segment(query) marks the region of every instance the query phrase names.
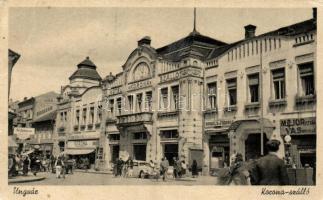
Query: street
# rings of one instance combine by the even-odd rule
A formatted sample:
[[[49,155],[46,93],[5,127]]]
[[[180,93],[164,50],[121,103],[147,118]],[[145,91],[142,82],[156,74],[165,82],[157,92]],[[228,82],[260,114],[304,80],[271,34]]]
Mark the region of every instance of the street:
[[[47,178],[41,181],[22,183],[11,184],[14,185],[215,185],[217,181],[216,177],[206,176],[201,176],[195,179],[190,178],[186,178],[177,180],[171,178],[164,182],[160,178],[157,182],[155,179],[151,179],[129,178],[115,177],[111,174],[98,174],[92,173],[76,172],[73,174],[68,174],[65,179],[57,179],[53,173],[43,173],[45,172],[37,174],[37,176],[43,176]]]

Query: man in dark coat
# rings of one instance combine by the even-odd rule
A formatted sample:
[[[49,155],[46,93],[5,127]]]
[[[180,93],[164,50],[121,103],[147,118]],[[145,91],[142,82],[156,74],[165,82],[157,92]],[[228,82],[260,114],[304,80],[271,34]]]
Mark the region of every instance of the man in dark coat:
[[[277,140],[271,140],[267,142],[266,146],[269,152],[268,155],[265,156],[261,158],[256,162],[255,167],[252,172],[254,180],[254,184],[259,185],[287,185],[289,184],[289,180],[287,170],[284,161],[277,156],[277,152],[279,148],[280,142]]]

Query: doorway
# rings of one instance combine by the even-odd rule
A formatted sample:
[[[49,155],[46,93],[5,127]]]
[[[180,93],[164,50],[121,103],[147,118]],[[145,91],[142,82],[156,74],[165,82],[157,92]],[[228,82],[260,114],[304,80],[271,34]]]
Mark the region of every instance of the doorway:
[[[172,167],[174,163],[173,164],[173,159],[174,157],[178,158],[178,144],[164,144],[164,157],[166,157],[169,162],[169,163]]]
[[[251,159],[256,159],[263,155],[261,155],[261,147],[263,147],[264,156],[265,155],[267,154],[267,150],[265,146],[265,145],[268,140],[266,136],[266,134],[262,134],[263,136],[263,145],[261,145],[261,134],[257,133],[253,134],[249,134],[246,140],[245,141],[245,160],[247,161]]]
[[[133,145],[133,156],[135,160],[140,160],[145,161],[146,159],[146,144],[137,144]]]
[[[114,162],[119,158],[119,152],[120,148],[119,145],[112,145],[111,154],[111,161]]]

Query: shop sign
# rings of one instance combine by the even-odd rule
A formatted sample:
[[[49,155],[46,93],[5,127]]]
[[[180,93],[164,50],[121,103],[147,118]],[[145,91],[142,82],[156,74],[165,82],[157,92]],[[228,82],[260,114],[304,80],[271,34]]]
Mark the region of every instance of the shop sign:
[[[176,71],[167,73],[160,76],[160,83],[178,79],[183,77],[190,76],[201,76],[201,69],[194,68],[192,67],[188,67],[190,68],[186,68]]]
[[[37,117],[46,113],[53,110],[53,106],[48,106],[50,107],[47,107],[41,110],[36,112],[36,115]]]
[[[34,135],[35,135],[35,129],[33,128],[25,128],[15,127],[14,130],[14,136],[15,134],[17,138],[20,139],[24,140],[29,138]]]
[[[70,135],[69,139],[72,140],[78,140],[93,139],[98,139],[100,137],[100,133],[98,132],[90,132],[88,133],[74,134]]]
[[[74,141],[68,141],[67,143],[67,147],[70,148],[96,148],[98,145],[98,140],[78,140]]]
[[[171,80],[175,80],[180,78],[180,71],[176,71],[174,72],[168,73],[160,76],[160,82],[166,82]]]
[[[210,122],[206,122],[206,126],[221,127],[229,127],[233,122],[233,120],[215,120],[217,121]]]
[[[145,81],[141,81],[129,84],[128,86],[128,90],[135,90],[151,86],[151,81],[149,80],[143,80]]]
[[[116,87],[118,88],[113,88],[109,89],[109,95],[113,95],[122,93],[121,88],[122,87]]]
[[[312,134],[316,134],[316,118],[314,117],[311,117],[307,118],[302,118],[286,119],[282,119],[280,122],[280,127],[281,135],[297,135]]]

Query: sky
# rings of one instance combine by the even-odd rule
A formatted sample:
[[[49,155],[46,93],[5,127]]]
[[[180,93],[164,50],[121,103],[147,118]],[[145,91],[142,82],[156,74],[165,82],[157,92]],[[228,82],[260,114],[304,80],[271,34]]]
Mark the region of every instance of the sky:
[[[151,45],[156,49],[187,36],[193,30],[193,8],[84,8],[42,7],[36,8],[18,7],[9,9],[9,48],[20,54],[20,58],[13,69],[10,96],[14,100],[21,100],[25,97],[36,96],[51,91],[60,92],[61,86],[68,84],[70,75],[77,69],[76,65],[82,61],[88,56],[96,64],[98,72],[103,78],[111,72],[115,74],[121,71],[123,65],[132,51],[137,47],[137,41],[145,36],[150,36],[152,40]],[[244,39],[244,26],[250,24],[257,26],[256,35],[264,33],[285,26],[312,18],[312,8],[275,9],[217,8],[197,8],[197,29],[201,34],[229,43]]]

